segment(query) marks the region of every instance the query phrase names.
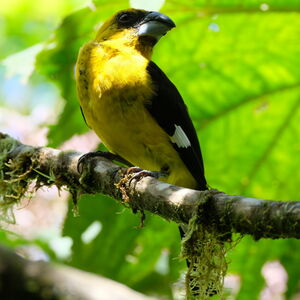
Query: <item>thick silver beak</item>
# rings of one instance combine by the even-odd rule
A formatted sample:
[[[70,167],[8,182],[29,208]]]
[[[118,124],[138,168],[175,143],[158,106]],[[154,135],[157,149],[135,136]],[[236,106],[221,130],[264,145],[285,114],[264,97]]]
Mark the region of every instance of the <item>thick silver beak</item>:
[[[143,36],[148,36],[153,38],[157,41],[170,30],[176,26],[174,22],[167,16],[161,13],[157,12],[151,12],[146,15],[146,16],[141,22],[139,25],[138,34],[138,36],[142,37]]]

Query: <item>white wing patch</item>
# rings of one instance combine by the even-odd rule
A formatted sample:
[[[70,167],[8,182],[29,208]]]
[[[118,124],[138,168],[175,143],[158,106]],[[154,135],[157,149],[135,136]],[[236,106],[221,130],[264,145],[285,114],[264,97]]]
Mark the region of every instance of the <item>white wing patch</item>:
[[[192,145],[191,144],[187,136],[181,127],[181,126],[175,124],[175,132],[173,136],[171,137],[170,138],[172,143],[176,144],[179,148],[187,148]]]

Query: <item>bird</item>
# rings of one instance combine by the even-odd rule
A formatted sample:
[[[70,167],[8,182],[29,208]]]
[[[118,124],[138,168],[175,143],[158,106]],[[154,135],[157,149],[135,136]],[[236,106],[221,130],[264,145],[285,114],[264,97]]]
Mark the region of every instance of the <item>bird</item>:
[[[151,59],[154,47],[160,39],[176,25],[171,18],[159,12],[131,8],[119,11],[102,24],[93,40],[87,43],[80,49],[76,65],[76,75],[77,91],[81,110],[84,119],[87,124],[98,136],[109,151],[105,152],[98,151],[85,154],[78,160],[78,170],[91,157],[99,155],[119,160],[129,166],[129,170],[135,172],[132,178],[150,175],[170,184],[198,190],[207,190],[208,186],[205,178],[203,160],[199,142],[195,128],[189,115],[187,107],[177,88],[166,75]],[[199,295],[199,286],[192,286],[193,295]],[[180,224],[179,229],[182,239],[185,234],[185,227]],[[206,289],[206,294],[213,295],[218,291]],[[193,267],[187,259],[188,268]]]
[[[200,190],[207,190],[207,184],[204,173],[203,159],[198,138],[187,108],[177,88],[164,73],[151,59],[154,47],[160,39],[170,30],[175,27],[175,23],[167,16],[159,12],[132,8],[119,11],[102,24],[93,40],[87,43],[80,49],[76,65],[76,76],[77,90],[81,111],[86,123],[97,135],[112,155],[131,166],[135,166],[137,170],[146,170],[141,174],[153,176],[167,183],[183,187]],[[99,152],[92,152],[80,157],[79,164],[84,163],[87,158],[94,155],[99,155]]]

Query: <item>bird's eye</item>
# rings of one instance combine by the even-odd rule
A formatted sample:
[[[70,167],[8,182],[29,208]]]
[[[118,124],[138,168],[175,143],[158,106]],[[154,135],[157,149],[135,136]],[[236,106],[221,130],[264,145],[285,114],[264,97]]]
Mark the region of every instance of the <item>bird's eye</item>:
[[[125,23],[129,21],[130,21],[131,17],[131,15],[127,13],[124,13],[119,16],[119,21],[123,23]]]

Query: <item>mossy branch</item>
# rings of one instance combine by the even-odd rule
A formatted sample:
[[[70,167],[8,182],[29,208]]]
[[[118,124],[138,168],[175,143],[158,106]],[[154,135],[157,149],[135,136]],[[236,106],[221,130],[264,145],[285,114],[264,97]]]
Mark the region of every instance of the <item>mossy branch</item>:
[[[289,202],[279,201],[272,201],[225,194],[216,190],[198,191],[179,187],[167,184],[150,177],[144,178],[138,181],[134,180],[130,183],[124,179],[125,169],[104,158],[93,158],[80,175],[77,170],[77,162],[82,153],[63,151],[45,147],[34,147],[23,144],[4,134],[0,134],[0,201],[1,215],[5,214],[6,209],[25,195],[29,188],[30,183],[35,182],[35,188],[45,185],[49,186],[54,185],[59,187],[66,186],[74,196],[86,193],[92,194],[99,193],[108,195],[121,202],[126,201],[134,211],[149,211],[166,219],[181,223],[188,224],[190,219],[197,213],[197,220],[204,226],[220,233],[235,232],[252,235],[254,239],[265,238],[300,238],[300,202],[296,201]]]

